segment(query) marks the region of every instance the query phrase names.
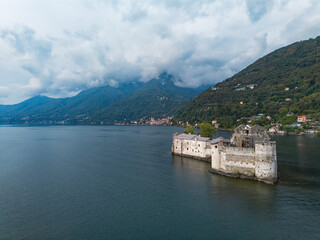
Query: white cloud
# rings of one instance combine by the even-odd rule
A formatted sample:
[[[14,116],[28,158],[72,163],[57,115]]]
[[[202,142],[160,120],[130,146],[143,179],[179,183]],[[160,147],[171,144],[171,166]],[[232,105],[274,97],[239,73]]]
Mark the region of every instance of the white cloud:
[[[0,8],[0,103],[15,103],[36,94],[60,97],[69,96],[87,88],[105,84],[116,85],[120,82],[141,80],[146,81],[165,70],[182,78],[184,86],[196,86],[221,81],[240,70],[258,58],[275,49],[293,42],[318,36],[320,28],[320,2],[316,0],[276,0],[272,1],[234,0],[201,0],[195,1],[187,0],[165,1],[148,0],[135,1],[123,0],[117,1],[87,0],[51,1],[29,0],[1,0]]]

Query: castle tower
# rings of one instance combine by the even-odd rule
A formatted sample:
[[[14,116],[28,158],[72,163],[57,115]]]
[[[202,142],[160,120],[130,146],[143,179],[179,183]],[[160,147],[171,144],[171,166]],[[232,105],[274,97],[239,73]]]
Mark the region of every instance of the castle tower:
[[[213,144],[211,150],[212,150],[211,157],[212,157],[211,162],[211,168],[215,170],[219,170],[220,168],[220,164],[221,160],[220,158],[219,147],[218,143],[214,143],[216,144]]]
[[[255,152],[256,156],[255,167],[255,176],[260,180],[266,181],[269,182],[276,182],[277,180],[277,162],[276,147],[276,143],[273,141],[264,141],[260,142],[256,142],[255,145]]]

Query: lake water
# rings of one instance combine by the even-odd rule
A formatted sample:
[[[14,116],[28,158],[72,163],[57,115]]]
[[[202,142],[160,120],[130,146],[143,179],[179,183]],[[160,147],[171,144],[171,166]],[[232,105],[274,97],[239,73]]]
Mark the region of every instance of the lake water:
[[[229,178],[208,173],[210,164],[192,159],[171,156],[170,150],[173,133],[182,129],[171,127],[121,126],[21,127],[9,127],[1,126],[0,134],[0,239],[165,239],[320,239],[320,138],[315,136],[290,136],[274,137],[277,142],[279,182],[275,187],[252,181]],[[219,135],[230,136],[229,132],[223,132]]]

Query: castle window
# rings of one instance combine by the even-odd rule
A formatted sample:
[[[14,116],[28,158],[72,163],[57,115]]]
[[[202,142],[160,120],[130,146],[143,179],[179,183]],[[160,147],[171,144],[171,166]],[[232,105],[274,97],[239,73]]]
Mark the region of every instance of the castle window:
[[[189,148],[186,149],[189,150]]]
[[[217,148],[217,146],[214,147]]]
[[[200,144],[197,145],[200,147]]]

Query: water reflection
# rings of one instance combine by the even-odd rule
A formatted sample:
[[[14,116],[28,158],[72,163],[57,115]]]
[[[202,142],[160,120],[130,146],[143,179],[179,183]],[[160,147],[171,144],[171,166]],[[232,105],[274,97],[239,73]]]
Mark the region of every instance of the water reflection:
[[[209,168],[210,168],[210,163],[194,159],[180,156],[174,155],[172,155],[173,163],[174,166],[176,167],[175,170],[180,169],[180,170],[186,168],[192,171],[200,173],[207,173]]]
[[[175,172],[178,175],[183,175],[185,180],[186,175],[194,181],[200,181],[197,179],[201,177],[202,185],[204,181],[214,199],[214,205],[223,206],[230,209],[243,208],[249,210],[252,214],[257,213],[261,214],[261,217],[268,218],[272,217],[276,207],[275,198],[276,190],[277,186],[273,186],[250,180],[236,179],[210,173],[209,171],[210,167],[210,163],[190,158],[178,156],[173,156],[172,160]]]

